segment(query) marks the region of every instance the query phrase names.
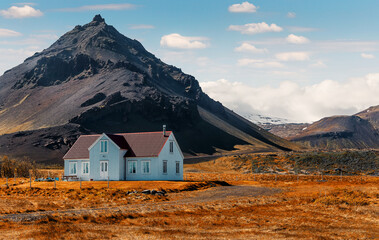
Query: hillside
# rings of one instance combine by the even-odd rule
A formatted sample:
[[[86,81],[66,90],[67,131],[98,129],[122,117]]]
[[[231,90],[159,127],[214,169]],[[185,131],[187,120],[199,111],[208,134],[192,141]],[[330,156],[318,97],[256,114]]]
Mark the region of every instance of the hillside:
[[[0,135],[0,154],[28,156],[37,161],[58,161],[79,134],[84,133],[154,131],[161,130],[163,124],[167,124],[169,129],[175,131],[175,135],[183,151],[187,154],[212,154],[219,150],[234,150],[236,145],[251,145],[255,150],[272,151],[298,149],[297,145],[269,133],[224,107],[221,103],[213,100],[202,91],[197,80],[192,76],[185,74],[178,68],[164,63],[146,50],[139,42],[126,37],[118,32],[114,27],[107,25],[101,16],[97,15],[90,23],[76,27],[62,36],[48,48],[28,58],[21,64],[5,72],[0,78]],[[43,144],[39,144],[43,131],[43,138],[48,139],[55,148],[49,148]],[[71,129],[62,132],[58,129]]]
[[[329,150],[344,149],[356,149],[379,148],[379,133],[370,122],[357,116],[334,116],[330,117],[324,118],[310,125],[300,133],[290,138],[291,140],[302,143],[310,147]]]
[[[359,117],[365,119],[370,122],[373,126],[375,128],[378,130],[379,130],[379,105],[377,106],[373,106],[367,109],[356,114],[354,115]]]

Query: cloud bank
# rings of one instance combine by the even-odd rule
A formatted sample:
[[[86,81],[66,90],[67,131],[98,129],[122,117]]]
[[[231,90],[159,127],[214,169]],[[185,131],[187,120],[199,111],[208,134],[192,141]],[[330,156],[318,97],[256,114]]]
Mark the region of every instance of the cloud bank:
[[[237,46],[234,50],[237,52],[258,53],[264,53],[269,51],[265,48],[263,49],[259,49],[252,45],[248,43],[242,43],[238,48]]]
[[[240,4],[234,4],[228,7],[229,12],[238,13],[252,13],[256,12],[257,8],[255,5],[246,1]]]
[[[283,61],[305,61],[310,59],[310,57],[308,52],[282,52],[284,53],[279,53],[275,55],[278,60]]]
[[[163,47],[173,48],[180,49],[200,49],[208,47],[206,46],[208,45],[204,42],[208,39],[204,37],[193,37],[183,36],[179,34],[175,33],[170,34],[162,36],[161,38],[160,45]]]
[[[228,28],[228,30],[234,31],[238,31],[243,34],[254,34],[270,32],[281,32],[283,29],[277,25],[273,23],[271,24],[270,25],[264,22],[260,22],[262,23],[250,23],[242,25],[230,25]]]
[[[373,54],[361,53],[361,57],[367,59],[374,59],[375,57]]]
[[[379,73],[371,73],[363,77],[351,79],[345,82],[339,82],[331,80],[325,80],[316,84],[302,87],[295,83],[290,81],[283,82],[277,87],[266,86],[260,87],[254,87],[238,82],[233,82],[223,79],[215,81],[199,83],[203,90],[211,97],[221,102],[226,106],[237,112],[242,114],[256,112],[271,116],[275,116],[288,119],[299,122],[311,122],[316,121],[324,117],[339,114],[353,114],[363,110],[368,107],[379,103]]]
[[[297,44],[303,44],[308,43],[310,42],[308,38],[302,36],[298,36],[293,34],[291,34],[287,36],[286,40],[288,43]]]
[[[21,7],[15,6],[13,6],[6,10],[2,10],[0,11],[0,15],[4,17],[5,18],[16,18],[20,19],[21,18],[25,18],[38,17],[43,16],[43,13],[39,10],[32,7],[28,5],[25,5]]]
[[[4,29],[0,28],[0,37],[14,37],[21,36],[22,34],[18,32],[12,30],[6,29]]]

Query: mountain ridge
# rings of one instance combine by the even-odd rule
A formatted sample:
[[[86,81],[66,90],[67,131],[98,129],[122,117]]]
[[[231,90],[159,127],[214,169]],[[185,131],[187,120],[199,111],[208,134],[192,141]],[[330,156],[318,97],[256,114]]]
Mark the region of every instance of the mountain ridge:
[[[77,134],[82,131],[90,133],[109,132],[158,131],[166,123],[176,134],[178,140],[185,152],[192,154],[202,153],[211,154],[219,149],[234,150],[236,145],[250,144],[257,149],[278,151],[283,150],[298,149],[297,145],[282,139],[267,132],[230,111],[219,102],[215,101],[203,92],[198,82],[193,76],[183,73],[179,68],[164,63],[146,50],[137,40],[133,40],[119,33],[113,26],[107,25],[101,15],[96,15],[90,23],[76,27],[62,36],[48,48],[28,58],[21,64],[5,72],[0,78],[0,134],[9,134],[0,136],[0,154],[12,154],[16,147],[8,146],[7,140],[21,138],[25,142],[29,142],[28,136],[33,136],[36,146],[24,148],[31,152],[37,152],[42,147],[37,135],[32,133],[28,135],[18,134],[19,131],[32,131],[48,132],[50,128],[64,128],[67,124],[71,124],[69,128]],[[69,147],[71,140],[64,144],[58,144],[59,148],[51,151],[63,151]],[[52,129],[52,142],[56,137],[58,130]],[[71,139],[68,130],[65,139]],[[18,148],[22,145],[21,139]]]
[[[302,143],[310,147],[330,150],[347,149],[362,149],[379,148],[379,132],[377,126],[379,114],[377,114],[379,106],[375,106],[350,116],[344,115],[326,117],[309,125],[304,129],[294,136],[288,137],[293,141]]]

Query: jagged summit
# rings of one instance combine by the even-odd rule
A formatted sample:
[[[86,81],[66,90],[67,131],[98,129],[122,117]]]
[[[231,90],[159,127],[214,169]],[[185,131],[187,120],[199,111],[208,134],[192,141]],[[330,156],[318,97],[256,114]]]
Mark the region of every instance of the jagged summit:
[[[48,48],[32,56],[0,77],[0,134],[11,133],[24,130],[34,130],[45,128],[58,129],[63,126],[70,126],[63,129],[70,129],[74,126],[79,126],[89,132],[117,132],[160,131],[163,124],[167,124],[174,131],[185,153],[213,153],[218,149],[231,150],[238,144],[251,144],[253,148],[265,150],[291,149],[297,146],[268,133],[224,107],[221,103],[215,101],[205,94],[194,77],[184,73],[178,68],[166,64],[145,49],[142,44],[121,34],[112,26],[108,25],[100,15],[96,15],[92,21],[82,26],[77,26],[62,36]],[[52,150],[63,149],[70,143],[62,141]],[[78,129],[66,131],[67,135],[80,132]],[[0,138],[0,154],[5,151]],[[24,149],[24,152],[38,149]],[[44,130],[45,135],[50,130]],[[51,141],[56,142],[55,136]]]
[[[95,22],[105,22],[105,19],[100,16],[102,15],[99,14],[97,15],[95,15],[92,21]]]

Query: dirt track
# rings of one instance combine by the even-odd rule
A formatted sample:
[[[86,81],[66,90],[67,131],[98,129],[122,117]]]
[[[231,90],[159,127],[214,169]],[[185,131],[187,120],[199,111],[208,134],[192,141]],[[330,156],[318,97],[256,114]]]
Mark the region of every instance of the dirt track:
[[[222,201],[235,200],[236,198],[255,197],[275,194],[280,192],[280,190],[271,188],[250,186],[222,186],[208,189],[203,191],[199,191],[188,193],[179,193],[185,196],[182,197],[178,196],[181,199],[165,202],[154,202],[139,204],[133,204],[116,207],[96,208],[74,209],[50,211],[37,212],[13,214],[9,214],[0,216],[0,219],[14,221],[33,221],[44,218],[44,217],[57,214],[61,216],[73,216],[93,214],[100,214],[104,212],[110,213],[114,212],[140,213],[146,213],[158,211],[173,211],[182,210],[184,205],[186,209],[193,209],[198,208],[200,204],[217,201]]]

